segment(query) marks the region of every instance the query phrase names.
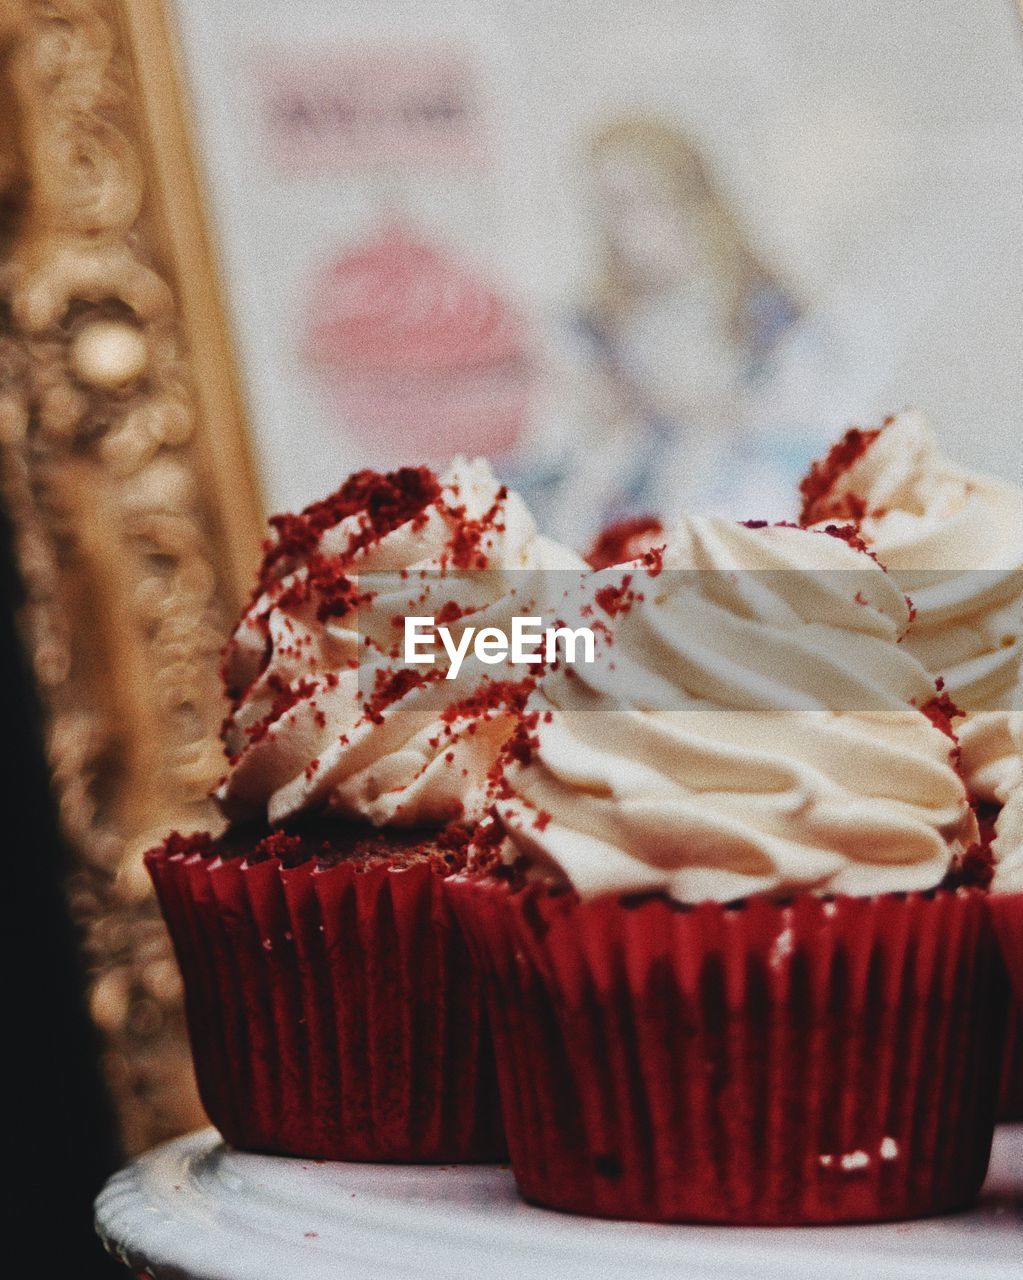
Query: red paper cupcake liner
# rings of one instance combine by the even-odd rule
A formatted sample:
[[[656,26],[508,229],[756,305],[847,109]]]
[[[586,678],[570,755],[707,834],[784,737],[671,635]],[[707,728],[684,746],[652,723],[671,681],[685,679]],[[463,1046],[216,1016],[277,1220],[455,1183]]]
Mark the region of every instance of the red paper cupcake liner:
[[[1023,1004],[1023,893],[1011,894],[992,894],[989,899],[990,910],[1002,949],[1003,956],[1019,1002]]]
[[[1007,895],[992,894],[989,900],[989,906],[1002,949],[1002,953],[1012,981],[1016,997],[1016,1009],[1011,1015],[1001,1087],[1000,1117],[1005,1120],[1023,1120],[1023,893]]]
[[[567,1211],[641,1220],[781,1224],[875,1221],[927,1215],[968,1205],[983,1183],[990,1151],[1008,988],[982,894],[970,891],[823,901],[808,895],[783,905],[759,900],[731,908],[712,903],[682,909],[662,899],[591,901],[459,877],[447,885],[472,950],[485,974],[512,1165],[521,1193],[530,1201]]]
[[[1023,1122],[1023,1005],[1017,1001],[1010,1011],[1005,1046],[1003,1055],[999,1098],[998,1119],[1002,1122]]]
[[[184,979],[186,1012],[200,1097],[213,1123],[233,1146],[252,1151],[363,1161],[430,1162],[482,1161],[502,1158],[504,1149],[492,1048],[478,975],[442,889],[443,877],[425,864],[399,869],[379,865],[361,871],[344,862],[322,869],[310,861],[288,868],[274,858],[252,863],[156,850],[146,856]]]

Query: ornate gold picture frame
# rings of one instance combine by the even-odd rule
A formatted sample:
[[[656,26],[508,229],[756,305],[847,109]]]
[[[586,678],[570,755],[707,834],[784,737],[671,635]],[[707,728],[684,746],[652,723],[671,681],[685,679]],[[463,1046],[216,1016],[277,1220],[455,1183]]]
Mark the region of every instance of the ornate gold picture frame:
[[[141,852],[171,826],[192,827],[207,821],[206,791],[220,771],[218,657],[231,614],[246,592],[261,534],[262,510],[179,89],[174,51],[160,0],[1,0],[2,120],[0,159],[4,241],[0,272],[0,480],[26,599],[20,621],[40,692],[56,804],[75,867],[69,885],[72,912],[85,933],[92,1013],[104,1036],[105,1066],[129,1152],[201,1122],[184,1034],[177,974],[141,862]]]
[[[169,0],[0,0],[0,501],[10,520],[26,600],[19,619],[42,703],[54,796],[71,856],[70,904],[85,939],[91,1009],[104,1038],[104,1065],[129,1153],[202,1122],[185,1036],[178,975],[141,861],[141,853],[169,829],[208,825],[207,789],[220,773],[218,655],[232,617],[248,591],[265,515],[207,221],[207,195],[197,166]],[[686,146],[648,121],[628,121],[591,137],[589,158],[615,147],[653,154],[683,175]],[[590,324],[604,312],[629,310],[611,273],[583,318]],[[382,205],[391,194],[391,180],[377,182]],[[284,469],[266,465],[268,485]],[[341,425],[333,440],[350,446]],[[590,400],[579,422],[595,417]]]

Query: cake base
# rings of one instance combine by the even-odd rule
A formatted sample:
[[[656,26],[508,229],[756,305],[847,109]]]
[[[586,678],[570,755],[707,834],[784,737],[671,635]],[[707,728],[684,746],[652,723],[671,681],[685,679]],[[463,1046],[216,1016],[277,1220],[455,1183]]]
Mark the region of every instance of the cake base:
[[[831,1280],[917,1280],[924,1275],[955,1275],[958,1280],[1018,1280],[1023,1220],[1023,1125],[997,1130],[989,1176],[977,1206],[970,1212],[922,1221],[878,1226],[810,1228],[748,1228],[641,1225],[568,1216],[526,1206],[517,1196],[510,1170],[499,1166],[420,1167],[338,1164],[240,1154],[225,1147],[212,1129],[178,1139],[138,1159],[112,1178],[97,1200],[97,1228],[108,1249],[136,1273],[196,1280],[335,1280],[342,1275],[382,1278],[486,1275],[489,1280],[591,1280],[599,1274],[626,1280],[685,1276],[692,1280],[725,1280],[754,1275],[769,1280],[825,1275]]]

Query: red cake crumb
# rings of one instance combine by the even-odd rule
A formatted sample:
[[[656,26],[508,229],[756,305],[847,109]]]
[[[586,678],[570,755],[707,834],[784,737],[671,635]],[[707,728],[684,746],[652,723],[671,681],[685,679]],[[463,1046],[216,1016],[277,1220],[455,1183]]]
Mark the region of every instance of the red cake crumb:
[[[274,604],[281,608],[293,607],[302,603],[313,594],[318,600],[316,619],[323,622],[331,618],[344,617],[360,605],[371,601],[373,593],[359,591],[357,582],[347,575],[341,561],[313,554],[308,559],[306,576],[294,582],[275,599]]]
[[[880,429],[866,431],[853,427],[831,449],[824,459],[815,461],[799,486],[803,501],[799,523],[805,526],[819,523],[824,520],[859,521],[865,514],[865,505],[862,499],[850,493],[834,496],[832,492],[838,479],[864,454],[880,433]]]
[[[855,523],[830,523],[822,529],[816,528],[808,530],[806,525],[787,520],[781,520],[771,523],[764,520],[746,520],[740,522],[742,526],[752,530],[758,530],[768,528],[779,528],[792,529],[830,536],[845,542],[854,549],[870,556],[876,563],[880,564],[875,553],[865,541]]]
[[[649,548],[641,557],[642,563],[648,574],[651,578],[659,576],[663,569],[664,545]]]
[[[633,579],[631,574],[627,574],[622,579],[620,585],[615,586],[610,584],[597,590],[594,595],[595,601],[602,610],[611,617],[615,617],[621,613],[627,613],[635,601],[640,598],[630,589]]]
[[[944,691],[944,680],[939,677],[936,682],[938,693],[919,708],[937,728],[958,743],[957,737],[951,722],[957,717],[961,717],[965,714],[954,702],[948,693]]]
[[[483,540],[491,533],[504,531],[505,523],[499,519],[508,497],[508,488],[502,485],[498,490],[494,502],[481,518],[475,519],[468,518],[465,506],[447,506],[445,512],[455,525],[448,546],[446,562],[459,570],[486,569],[489,560],[482,548]]]
[[[398,701],[414,688],[422,687],[444,676],[444,669],[435,667],[426,672],[410,668],[401,668],[395,671],[379,670],[374,675],[374,691],[365,702],[363,710],[364,718],[376,724],[383,724],[383,711],[389,706]]]
[[[291,861],[301,854],[302,846],[302,841],[299,836],[281,831],[274,831],[260,841],[255,847],[253,860],[275,857],[286,863]]]
[[[963,887],[972,887],[986,890],[990,887],[994,874],[994,860],[990,845],[982,841],[971,844],[963,854],[954,856],[950,867],[939,887],[946,889],[953,889]]]
[[[488,872],[498,874],[505,874],[506,870],[500,853],[506,834],[495,809],[492,805],[487,815],[474,830],[468,850],[468,865],[474,873]]]
[[[210,856],[214,851],[214,841],[209,832],[197,832],[186,835],[174,830],[166,839],[162,847],[163,852],[168,856],[189,855],[198,853],[203,856]]]
[[[638,515],[623,518],[608,525],[600,532],[584,558],[592,569],[603,569],[639,558],[643,553],[652,549],[652,544],[665,530],[660,518],[650,515]]]
[[[520,715],[518,724],[501,751],[502,761],[513,762],[525,765],[529,763],[535,749],[539,748],[539,739],[535,731],[539,723],[539,711],[534,711]]]
[[[448,600],[442,604],[435,616],[435,623],[439,626],[448,626],[475,611],[477,606],[471,605],[463,607],[453,600]]]
[[[303,677],[293,686],[285,685],[278,679],[277,683],[282,686],[277,693],[266,716],[256,723],[248,727],[245,731],[250,746],[262,740],[267,734],[272,725],[276,722],[290,709],[316,692],[319,686],[315,680]]]
[[[472,839],[472,831],[459,822],[449,824],[439,832],[436,838],[436,844],[442,851],[464,857]]]
[[[434,871],[445,876],[466,867],[472,833],[461,824],[453,823],[441,833],[418,828],[378,830],[367,825],[340,823],[328,817],[304,820],[293,827],[257,830],[246,828],[208,843],[208,850],[225,858],[244,856],[250,861],[278,860],[284,866],[291,867],[310,861],[325,868],[343,862],[351,864],[358,872],[381,866],[406,868],[425,863]]]
[[[484,679],[470,695],[444,708],[439,717],[448,725],[462,718],[489,718],[495,714],[510,712],[521,713],[527,697],[535,686],[535,679],[530,676],[517,681],[507,681]]]
[[[280,565],[312,553],[326,530],[352,516],[360,516],[359,525],[344,553],[348,557],[406,523],[425,522],[425,509],[440,499],[441,487],[437,475],[426,467],[400,469],[386,474],[365,469],[350,476],[336,493],[307,507],[297,515],[284,513],[270,518],[276,537],[265,544],[263,561],[259,572],[256,596],[267,590],[278,575]]]
[[[827,535],[845,542],[851,547],[868,555],[876,562],[877,558],[875,554],[861,536],[856,525],[852,524],[828,524],[822,532]]]
[[[236,684],[231,678],[229,669],[232,658],[237,647],[237,641],[233,638],[228,641],[221,650],[219,672],[225,696],[235,710],[257,680],[262,677],[270,663],[273,653],[273,646],[266,617],[262,615],[258,620],[258,625],[263,633],[263,647],[255,674],[247,684],[243,685]]]

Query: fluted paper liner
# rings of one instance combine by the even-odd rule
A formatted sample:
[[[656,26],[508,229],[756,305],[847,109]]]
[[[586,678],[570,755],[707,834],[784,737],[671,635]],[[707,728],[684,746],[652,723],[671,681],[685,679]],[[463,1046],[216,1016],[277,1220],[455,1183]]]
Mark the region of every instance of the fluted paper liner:
[[[531,1202],[574,1212],[643,1220],[794,1224],[886,1220],[932,1214],[969,1205],[983,1182],[990,1152],[1007,993],[1005,978],[982,894],[968,891],[826,900],[804,895],[785,905],[765,901],[680,908],[662,899],[600,899],[582,904],[573,896],[459,877],[447,887],[486,980],[511,1160],[520,1191]]]
[[[1023,1003],[1016,1001],[1009,1014],[1005,1048],[1003,1053],[999,1097],[998,1119],[1002,1122],[1023,1122]]]
[[[491,1160],[504,1154],[492,1050],[479,979],[442,889],[443,877],[425,864],[399,869],[377,866],[361,871],[343,862],[321,869],[311,861],[287,868],[274,858],[252,863],[156,850],[146,856],[185,982],[186,1011],[200,1096],[212,1121],[231,1144],[245,1150],[331,1159],[410,1162]]]
[[[1007,1051],[1002,1082],[1002,1119],[1023,1119],[1023,893],[1011,894],[991,894],[989,905],[1016,997],[1016,1008],[1010,1015]]]

